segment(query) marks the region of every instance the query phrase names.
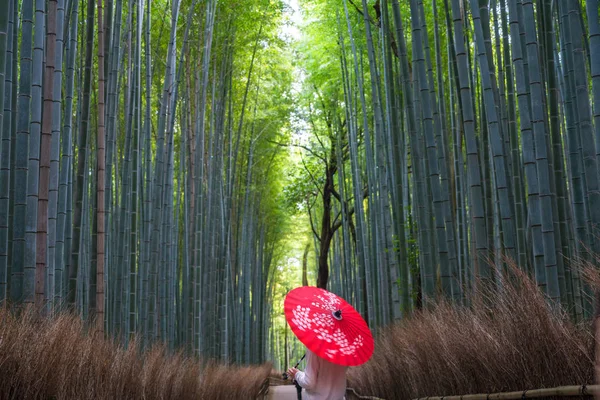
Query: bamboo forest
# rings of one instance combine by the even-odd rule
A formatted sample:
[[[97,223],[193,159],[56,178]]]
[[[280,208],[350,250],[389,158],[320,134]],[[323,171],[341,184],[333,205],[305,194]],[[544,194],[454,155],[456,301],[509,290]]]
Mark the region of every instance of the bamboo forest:
[[[161,356],[199,362],[199,376],[211,365],[272,374],[271,385],[307,351],[291,330],[284,313],[285,296],[296,287],[316,285],[345,299],[365,320],[376,341],[373,359],[348,373],[348,386],[357,393],[398,399],[594,384],[594,321],[600,315],[600,0],[0,0],[0,381],[10,365],[18,376],[20,359],[1,344],[26,326],[48,327],[60,318],[69,318],[92,341],[126,352],[138,348],[141,369],[160,346]],[[468,359],[451,374],[441,366],[459,365],[464,353],[477,354],[505,372],[522,364],[513,330],[532,336],[522,352],[563,377],[532,368],[500,381],[503,371],[459,385],[464,376],[485,370]],[[0,398],[85,398],[25,389],[6,374]],[[221,398],[208,392],[198,396],[89,394],[90,398]],[[482,336],[498,338],[451,354],[441,351]],[[410,383],[377,383],[387,377],[388,365]],[[33,327],[23,352],[41,337]],[[229,395],[225,398],[262,398],[253,394]]]

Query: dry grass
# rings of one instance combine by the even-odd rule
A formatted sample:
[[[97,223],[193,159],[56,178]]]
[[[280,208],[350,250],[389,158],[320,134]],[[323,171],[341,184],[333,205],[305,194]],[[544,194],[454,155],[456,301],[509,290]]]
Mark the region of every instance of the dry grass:
[[[349,369],[349,386],[355,388],[359,393],[373,395],[388,399],[409,399],[419,397],[485,393],[593,383],[593,335],[590,322],[585,325],[574,325],[565,314],[549,307],[541,294],[530,280],[520,277],[520,282],[502,292],[483,291],[480,297],[485,300],[471,309],[463,309],[444,304],[436,306],[433,310],[423,312],[382,332],[379,336],[372,359],[363,366]]]
[[[18,318],[5,309],[0,309],[0,399],[220,399],[256,399],[261,386],[271,371],[271,365],[252,367],[236,367],[211,364],[205,366],[180,354],[170,355],[161,347],[157,346],[142,355],[134,345],[125,349],[109,341],[95,337],[87,333],[79,319],[69,315],[61,315],[51,319],[37,319],[30,313]]]

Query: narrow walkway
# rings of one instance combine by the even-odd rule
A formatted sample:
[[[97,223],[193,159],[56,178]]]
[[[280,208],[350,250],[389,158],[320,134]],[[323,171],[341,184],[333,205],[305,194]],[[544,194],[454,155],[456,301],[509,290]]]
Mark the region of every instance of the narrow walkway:
[[[281,386],[270,386],[269,391],[267,398],[269,400],[273,399],[274,400],[297,400],[297,394],[295,386],[291,385],[283,385]]]

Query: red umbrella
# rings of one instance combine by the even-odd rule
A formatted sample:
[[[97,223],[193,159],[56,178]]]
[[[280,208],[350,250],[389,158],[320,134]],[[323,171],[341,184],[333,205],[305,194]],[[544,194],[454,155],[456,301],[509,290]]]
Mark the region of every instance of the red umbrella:
[[[369,328],[363,318],[352,306],[339,296],[320,288],[305,286],[294,289],[287,294],[284,303],[285,317],[293,332],[308,349],[319,356],[333,363],[348,366],[356,366],[364,363],[370,359],[374,349],[374,341]]]

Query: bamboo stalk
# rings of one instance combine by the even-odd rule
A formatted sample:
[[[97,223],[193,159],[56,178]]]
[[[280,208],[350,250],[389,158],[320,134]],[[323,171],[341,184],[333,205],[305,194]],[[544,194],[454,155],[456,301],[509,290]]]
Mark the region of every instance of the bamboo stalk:
[[[54,56],[56,48],[57,8],[59,3],[55,0],[48,1],[47,42],[47,59],[44,73],[43,92],[43,112],[46,118],[42,121],[40,158],[39,163],[38,211],[37,218],[36,247],[35,292],[35,304],[38,309],[42,308],[45,298],[47,260],[48,245],[47,241],[48,231],[48,208],[50,177],[50,163],[53,116],[52,108],[54,100],[54,79],[55,61]]]
[[[366,243],[364,231],[364,215],[363,202],[359,200],[362,187],[362,180],[359,171],[356,127],[353,113],[354,113],[352,98],[350,91],[350,79],[345,54],[344,41],[341,32],[341,28],[337,28],[340,30],[340,43],[342,51],[341,64],[344,96],[349,105],[346,109],[346,118],[348,122],[348,137],[352,183],[354,196],[356,219],[356,229],[357,231],[355,240],[356,252],[356,257],[358,264],[358,273],[356,273],[356,296],[358,297],[357,306],[363,311],[363,315],[367,315],[365,307],[368,305],[363,301],[368,299],[368,293],[364,288],[362,278],[367,267],[368,259],[368,247]],[[340,24],[338,17],[338,25]]]
[[[358,60],[355,42],[353,36],[351,22],[349,18],[347,5],[344,0],[344,8],[346,16],[348,31],[353,55],[355,60],[354,67],[354,72],[358,83],[360,96],[360,101],[363,113],[364,120],[363,125],[368,126],[368,117],[366,113],[365,98],[365,92],[363,86],[363,82],[358,67]],[[367,320],[370,325],[373,325],[374,317],[373,302],[369,300],[373,299],[373,288],[371,284],[370,271],[373,269],[369,258],[365,250],[365,261],[362,273],[364,278],[363,285],[366,288],[364,297],[366,302]],[[357,141],[358,120],[356,126],[350,132],[354,143],[350,148],[354,147],[353,152],[356,153]],[[363,237],[363,244],[366,250],[369,246],[368,239],[367,227],[361,229]],[[358,165],[357,155],[354,162],[354,168],[355,179],[360,180],[360,175]],[[358,203],[360,198],[359,194],[361,189],[358,185],[360,183],[355,181],[355,202]],[[357,209],[362,209],[362,205],[356,204]],[[367,185],[368,187],[371,179],[367,178]],[[356,110],[359,106],[355,104]],[[362,225],[362,221],[359,223]]]
[[[33,0],[28,0],[21,3],[21,38],[19,87],[17,105],[19,112],[19,117],[17,122],[15,142],[15,154],[14,165],[16,169],[12,175],[14,179],[11,185],[11,195],[14,209],[12,223],[8,225],[12,228],[12,260],[8,262],[11,267],[10,296],[12,300],[18,303],[23,302],[24,292],[23,282],[25,255],[25,231],[26,209],[26,187],[28,172],[28,162],[27,157],[29,145],[30,127],[31,85],[33,50]]]
[[[57,234],[59,177],[60,143],[62,119],[62,108],[63,100],[61,95],[63,86],[63,74],[64,42],[66,37],[64,29],[66,25],[67,16],[65,13],[65,0],[59,0],[57,5],[56,16],[57,20],[56,33],[56,45],[54,71],[53,93],[52,116],[52,128],[50,158],[50,175],[48,209],[48,254],[46,278],[45,301],[47,307],[52,308],[52,304],[56,293],[55,281],[57,265],[56,264],[56,250]]]
[[[31,89],[30,129],[29,140],[27,186],[26,191],[25,242],[23,286],[23,301],[28,304],[34,304],[36,295],[36,274],[41,275],[39,284],[41,293],[37,295],[43,301],[45,265],[45,254],[42,268],[35,268],[39,261],[36,257],[37,249],[36,244],[38,233],[38,203],[40,191],[42,194],[46,215],[43,216],[41,226],[44,236],[47,231],[47,217],[48,179],[40,186],[40,152],[42,145],[42,120],[44,68],[44,54],[47,35],[49,43],[55,41],[55,18],[48,19],[48,24],[53,25],[48,32],[45,28],[46,12],[46,3],[41,0],[35,0],[35,9],[33,63]],[[46,155],[42,155],[42,161],[49,167],[49,141],[46,141],[47,147],[45,151]],[[51,98],[51,86],[49,86],[49,97]],[[50,134],[51,128],[47,125],[48,134]],[[48,246],[44,240],[43,247]],[[48,140],[50,135],[45,135]],[[54,64],[52,60],[48,64]],[[51,101],[49,101],[47,105],[51,105]]]
[[[468,48],[465,44],[465,32],[462,20],[460,7],[458,2],[453,0],[451,10],[447,8],[447,13],[452,12],[452,16],[454,31],[453,35],[455,68],[454,73],[458,75],[455,79],[463,126],[467,163],[467,184],[469,188],[469,196],[463,196],[469,198],[469,218],[472,222],[472,235],[476,254],[474,263],[478,268],[478,275],[483,280],[489,280],[492,274],[491,267],[487,259],[489,246],[487,238],[487,232],[481,171],[480,166],[481,156],[477,145],[474,108],[471,86],[468,74]]]
[[[7,261],[8,249],[8,208],[9,204],[8,189],[10,170],[10,127],[11,109],[10,105],[12,96],[12,60],[13,56],[12,51],[12,18],[13,14],[12,10],[17,2],[11,0],[3,3],[0,15],[0,131],[1,135],[0,150],[0,221],[3,221],[0,225],[0,304],[7,298],[8,276],[9,278]]]
[[[71,263],[69,266],[69,282],[67,292],[67,302],[71,308],[75,303],[78,272],[80,265],[80,246],[82,239],[82,205],[85,191],[84,187],[85,166],[87,162],[87,154],[89,129],[88,129],[90,109],[91,76],[94,28],[94,2],[90,1],[87,8],[86,41],[85,66],[84,77],[83,96],[81,110],[81,126],[79,126],[79,146],[77,172],[77,176],[76,193],[74,197],[75,207],[73,219],[74,224],[73,231],[73,240],[71,252]]]
[[[105,258],[105,172],[106,165],[105,146],[106,137],[105,130],[105,93],[104,44],[103,9],[103,0],[98,0],[97,6],[98,12],[97,16],[98,20],[98,111],[97,154],[97,185],[97,205],[96,216],[97,242],[96,253],[97,260],[95,281],[96,285],[96,293],[91,293],[95,298],[95,314],[97,331],[102,335],[104,332],[104,308],[105,302],[104,280]]]
[[[62,139],[62,150],[58,191],[57,226],[55,260],[55,298],[57,305],[61,304],[65,293],[65,277],[68,270],[65,265],[65,254],[70,256],[69,249],[65,240],[70,232],[70,224],[68,216],[68,199],[72,194],[71,189],[70,178],[72,167],[72,129],[75,64],[77,45],[77,30],[78,26],[77,19],[79,2],[75,2],[69,18],[74,18],[70,25],[70,32],[66,35],[67,52],[65,96],[64,102],[65,106],[65,118]],[[56,123],[60,124],[60,120],[57,119]]]

